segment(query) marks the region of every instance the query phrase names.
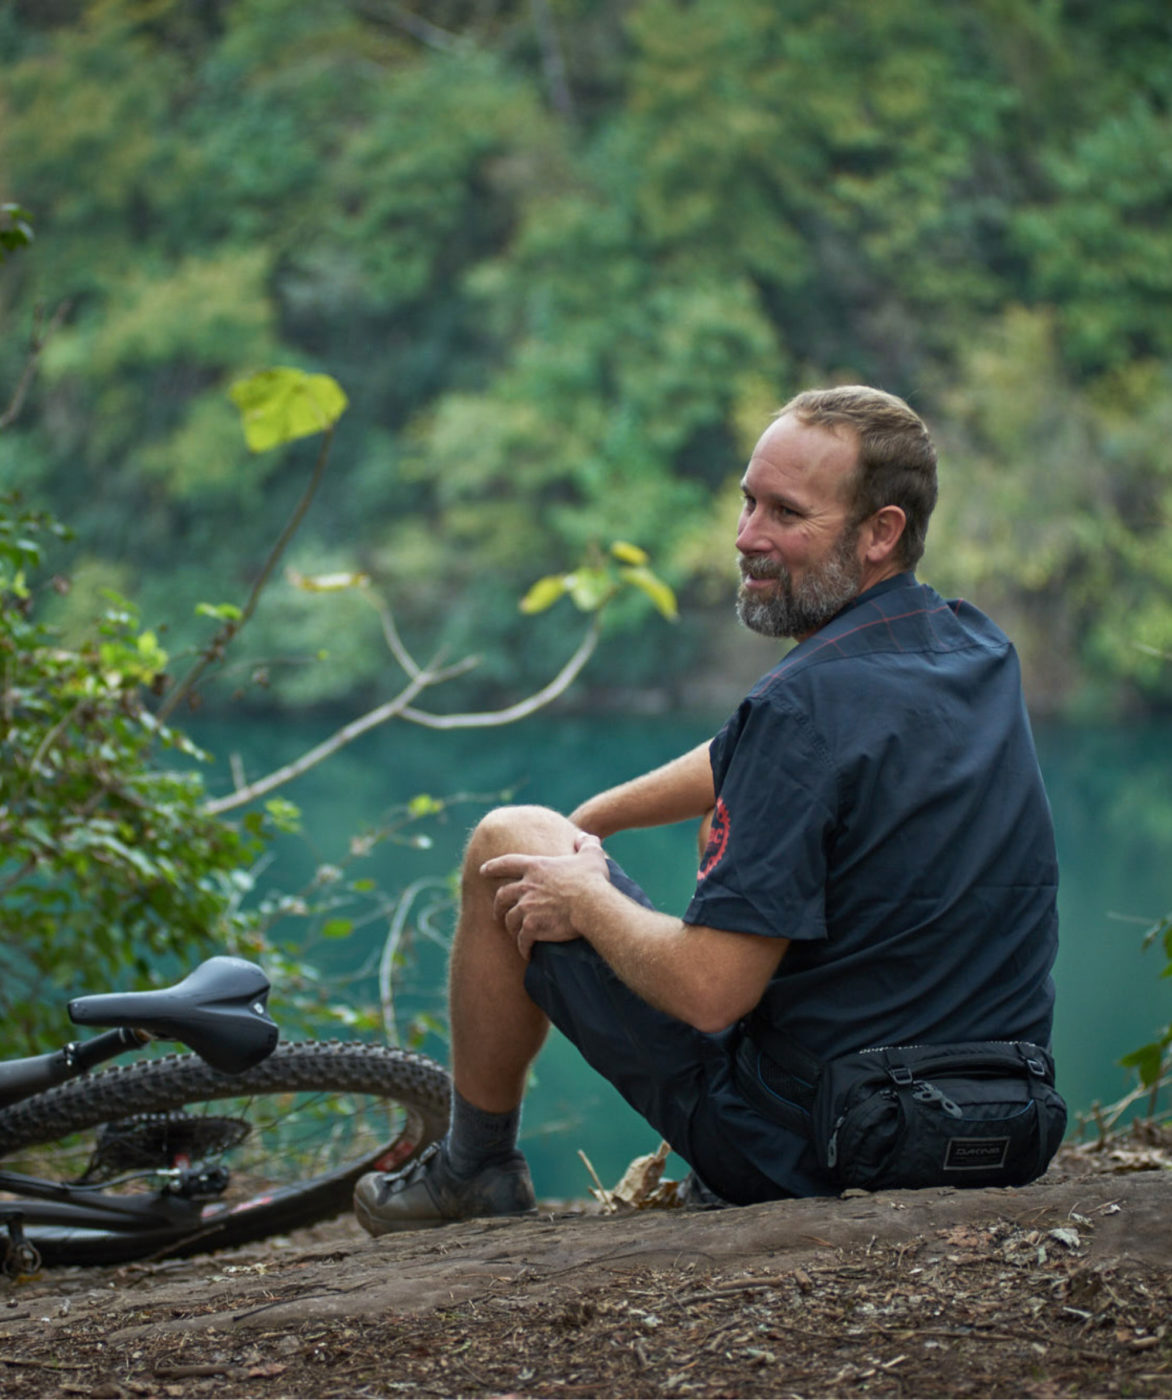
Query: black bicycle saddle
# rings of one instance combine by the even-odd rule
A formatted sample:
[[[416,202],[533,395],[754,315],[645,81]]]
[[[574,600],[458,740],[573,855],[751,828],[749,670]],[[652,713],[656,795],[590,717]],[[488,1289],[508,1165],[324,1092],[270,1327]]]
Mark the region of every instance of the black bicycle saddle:
[[[71,1020],[77,1025],[138,1028],[157,1038],[182,1041],[216,1070],[238,1074],[264,1060],[276,1047],[280,1031],[266,1010],[270,981],[259,967],[241,958],[217,955],[201,964],[181,982],[171,987],[152,991],[89,995],[73,999],[67,1007]]]

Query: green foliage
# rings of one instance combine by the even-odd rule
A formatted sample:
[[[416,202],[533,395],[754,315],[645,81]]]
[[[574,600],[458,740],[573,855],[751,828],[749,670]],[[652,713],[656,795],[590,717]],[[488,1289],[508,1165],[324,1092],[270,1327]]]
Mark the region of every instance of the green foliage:
[[[1055,312],[1013,308],[972,341],[944,401],[948,416],[942,465],[940,504],[929,535],[926,572],[946,590],[974,597],[1003,622],[1020,647],[1036,698],[1067,710],[1095,700],[1093,678],[1107,676],[1153,698],[1172,698],[1168,673],[1158,655],[1172,649],[1172,470],[1164,445],[1172,423],[1172,363],[1138,360],[1080,390],[1062,360]]]
[[[273,912],[263,907],[244,913],[242,900],[253,890],[252,868],[272,835],[296,830],[298,813],[278,799],[234,824],[210,814],[197,764],[207,757],[163,719],[247,622],[299,513],[274,547],[247,604],[201,604],[196,611],[221,627],[182,686],[167,676],[169,658],[154,630],[144,627],[134,606],[109,590],[95,619],[66,645],[38,616],[38,601],[70,586],[61,574],[42,582],[43,538],[67,534],[51,517],[0,497],[0,761],[5,775],[0,816],[0,1051],[23,1049],[57,1032],[49,990],[169,979],[197,953],[223,948],[252,955],[268,952],[282,961],[295,1014],[328,1012],[330,997],[307,990],[317,979],[308,963],[287,961],[267,940]],[[234,386],[233,394],[253,451],[331,430],[346,406],[346,397],[331,377],[287,369],[258,373]],[[318,920],[324,938],[345,937],[353,924],[330,914],[330,903],[302,898],[279,912]]]
[[[203,783],[194,765],[203,757],[180,733],[154,721],[148,701],[167,657],[128,603],[111,598],[87,637],[66,648],[38,620],[43,537],[62,533],[54,522],[7,497],[0,500],[0,762],[4,775],[0,804],[0,1049],[23,1053],[51,1033],[62,992],[164,978],[197,951],[217,948],[250,953],[258,947],[254,919],[235,908],[240,885],[266,839],[263,825],[250,834],[202,814]]]
[[[247,445],[252,452],[262,452],[307,436],[313,436],[333,427],[347,407],[349,401],[337,382],[327,375],[310,375],[296,369],[277,368],[259,371],[231,386],[228,394],[240,411]]]
[[[33,241],[34,236],[28,211],[16,204],[6,203],[0,205],[0,262],[17,249],[26,246]]]
[[[662,616],[673,622],[679,617],[674,592],[647,566],[648,558],[644,550],[623,541],[612,543],[610,552],[612,559],[620,562],[619,568],[610,567],[609,561],[602,560],[583,566],[569,574],[549,575],[535,582],[518,605],[523,613],[533,614],[545,611],[563,596],[569,596],[581,612],[596,612],[609,603],[624,585],[635,587],[648,596]]]
[[[5,13],[0,59],[0,159],[10,196],[39,211],[37,258],[8,259],[0,274],[6,325],[28,325],[38,304],[71,303],[69,323],[46,348],[37,406],[9,433],[0,468],[77,524],[96,579],[118,575],[149,621],[172,617],[169,651],[199,644],[194,609],[263,548],[298,496],[302,474],[296,445],[240,467],[225,389],[263,364],[332,369],[352,403],[333,452],[336,479],[289,561],[302,576],[361,573],[400,602],[404,626],[481,653],[503,692],[527,688],[542,672],[552,624],[520,629],[510,602],[532,580],[620,535],[653,548],[664,582],[695,602],[725,601],[733,583],[725,493],[768,414],[797,387],[826,378],[871,380],[911,397],[945,441],[948,479],[927,562],[946,586],[990,591],[998,613],[1023,626],[1031,691],[1048,708],[1169,703],[1168,683],[1144,651],[1172,635],[1166,559],[1170,510],[1163,443],[1172,391],[1172,186],[1168,15],[1157,5],[967,5],[749,0],[558,0],[544,29],[524,6],[438,6],[410,25],[399,7],[256,0],[196,8],[176,0],[84,0],[40,14],[23,5]],[[290,594],[250,631],[239,664],[269,678],[264,704],[334,702],[377,686],[377,652],[356,620],[326,669],[297,665],[308,600]],[[604,649],[594,674],[607,684],[675,674],[696,663],[693,634],[680,628],[670,642]],[[17,379],[19,336],[0,343],[0,383]],[[622,597],[608,615],[616,632],[638,624],[638,610]]]
[[[1144,1088],[1150,1090],[1152,1115],[1156,1112],[1156,1097],[1160,1088],[1172,1081],[1172,1021],[1152,1039],[1122,1058],[1120,1064],[1135,1069]],[[1152,926],[1145,936],[1144,943],[1145,947],[1161,943],[1166,963],[1160,975],[1164,979],[1172,978],[1172,914]]]
[[[300,833],[300,811],[280,796],[252,808],[236,823],[210,813],[202,769],[211,760],[178,729],[157,719],[159,694],[169,686],[166,654],[130,604],[112,594],[89,628],[67,644],[37,616],[40,603],[56,589],[69,586],[61,573],[49,575],[44,541],[63,543],[69,534],[50,517],[0,495],[0,942],[0,1057],[58,1045],[69,1033],[63,1017],[64,996],[97,989],[166,984],[206,953],[230,951],[261,960],[280,989],[278,1014],[285,1034],[379,1029],[378,1015],[352,1000],[338,969],[325,979],[315,964],[315,951],[375,921],[384,925],[396,904],[360,867],[385,842],[426,849],[431,840],[420,824],[443,815],[455,800],[420,794],[390,809],[377,829],[353,834],[342,865],[317,864],[306,886],[293,892],[262,888],[261,875],[274,837]],[[207,611],[235,626],[241,610],[222,604]]]
[[[70,588],[61,573],[44,582],[41,536],[66,537],[53,518],[0,497],[0,758],[4,773],[0,823],[0,1055],[59,1036],[49,989],[168,980],[197,954],[218,947],[262,957],[280,983],[285,1030],[336,1024],[373,1030],[373,1014],[354,1011],[336,977],[322,979],[311,959],[311,947],[348,939],[361,924],[386,917],[396,907],[369,877],[348,878],[343,867],[319,863],[308,886],[297,893],[260,891],[257,862],[272,836],[297,831],[300,813],[283,799],[272,799],[233,824],[218,813],[254,801],[271,783],[217,802],[209,800],[196,764],[207,759],[168,719],[181,700],[195,700],[205,673],[220,662],[254,614],[259,598],[323,477],[334,426],[347,406],[346,396],[331,377],[282,368],[253,374],[230,391],[254,451],[313,434],[324,435],[313,478],[262,567],[245,604],[199,603],[195,613],[220,625],[184,679],[176,685],[160,637],[125,599],[107,588],[99,614],[66,642],[37,616],[37,602]],[[387,840],[425,849],[431,840],[417,825],[443,815],[451,802],[420,793],[390,813],[379,830],[352,838],[346,865],[363,859]],[[622,542],[614,547],[615,571],[585,569],[573,589],[580,596],[588,572],[606,584],[590,604],[599,611],[626,582],[650,593],[664,610],[675,603],[639,548]],[[370,580],[357,572],[304,575],[291,571],[300,593],[362,595]],[[376,602],[392,652],[414,678],[424,679],[398,640],[389,611]],[[579,649],[579,668],[593,647],[592,632]]]

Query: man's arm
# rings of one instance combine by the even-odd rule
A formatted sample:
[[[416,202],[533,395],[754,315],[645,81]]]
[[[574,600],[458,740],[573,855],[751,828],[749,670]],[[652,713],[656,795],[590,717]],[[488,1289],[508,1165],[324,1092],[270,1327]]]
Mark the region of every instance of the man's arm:
[[[690,924],[633,902],[608,883],[605,890],[598,890],[588,905],[578,904],[576,918],[581,936],[586,937],[624,983],[647,1002],[705,1032],[718,1032],[752,1011],[759,1002],[789,943],[785,938],[770,938]]]
[[[586,938],[628,987],[647,1002],[706,1033],[721,1030],[755,1008],[787,948],[789,941],[686,924],[676,917],[645,908],[618,891],[608,879],[605,857],[597,840],[584,836],[575,855],[558,857],[506,855],[485,863],[480,874],[504,881],[496,896],[495,912],[515,938],[522,955],[528,957],[534,942]]]
[[[709,740],[683,755],[658,768],[588,799],[570,814],[570,820],[581,829],[603,839],[619,830],[661,825],[702,817],[713,808],[715,801],[714,784],[709,756]]]

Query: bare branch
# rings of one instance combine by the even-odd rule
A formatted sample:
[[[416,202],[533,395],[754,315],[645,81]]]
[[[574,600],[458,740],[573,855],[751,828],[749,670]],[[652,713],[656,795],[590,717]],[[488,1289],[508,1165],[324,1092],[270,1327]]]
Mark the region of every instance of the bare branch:
[[[447,715],[438,715],[408,707],[401,712],[402,718],[425,727],[440,730],[493,727],[515,722],[537,711],[561,695],[574,681],[596,649],[600,633],[600,616],[596,614],[583,641],[555,678],[539,691],[522,701],[498,711]]]
[[[18,418],[34,378],[42,352],[54,333],[58,330],[71,309],[72,303],[66,301],[59,304],[47,326],[42,331],[41,326],[43,317],[41,308],[37,309],[33,335],[25,365],[8,407],[0,417],[0,432],[9,427]]]
[[[204,804],[203,810],[210,815],[219,815],[244,805],[301,775],[365,733],[402,713],[419,693],[435,680],[426,672],[414,680],[396,697],[344,726],[328,739],[303,754],[299,758],[251,784],[224,797],[212,799]]]
[[[535,712],[562,694],[574,681],[596,649],[600,633],[600,617],[595,615],[582,642],[554,679],[539,691],[510,707],[497,711],[474,714],[437,715],[414,709],[411,703],[425,689],[467,671],[476,664],[476,658],[468,658],[447,668],[422,670],[399,695],[339,729],[330,738],[268,775],[223,797],[210,799],[202,807],[208,815],[219,815],[236,809],[272,791],[308,771],[368,731],[395,718],[408,719],[424,727],[443,729],[494,727],[515,722]]]
[[[1137,650],[1147,655],[1168,661],[1172,661],[1172,654],[1166,651],[1138,641],[1132,641],[1131,645]]]
[[[36,857],[30,857],[20,866],[0,882],[0,895],[7,893],[10,889],[14,888],[37,867],[38,861]]]
[[[1164,1087],[1172,1087],[1172,1066],[1150,1085],[1139,1083],[1117,1101],[1107,1106],[1094,1105],[1093,1114],[1101,1139],[1105,1140],[1114,1130],[1127,1111],[1137,1102],[1145,1098],[1149,1100],[1149,1117],[1155,1117],[1157,1095]]]
[[[41,764],[60,736],[86,707],[91,703],[90,696],[83,696],[48,730],[38,747],[28,767],[28,780],[30,784],[35,781],[36,774]]]
[[[396,902],[387,935],[380,957],[378,972],[379,997],[385,1041],[392,1046],[400,1044],[394,1001],[394,976],[400,950],[404,945],[410,911],[417,897],[427,888],[445,889],[445,882],[437,877],[429,876],[415,880],[402,893]]]
[[[359,593],[378,613],[384,637],[388,648],[395,659],[409,676],[416,678],[421,674],[422,668],[416,663],[403,642],[396,625],[390,608],[383,599],[366,588],[362,588]]]
[[[409,706],[411,700],[425,689],[467,672],[478,664],[478,658],[470,657],[447,668],[422,670],[399,695],[344,726],[328,739],[308,751],[292,762],[249,784],[243,783],[238,758],[233,765],[234,780],[238,785],[232,794],[209,800],[202,809],[210,815],[218,815],[237,808],[300,776],[371,729],[402,715]]]
[[[441,52],[458,52],[464,45],[464,40],[459,36],[437,26],[396,4],[356,3],[354,8],[358,14],[369,20],[399,29],[425,45]]]
[[[548,0],[531,0],[531,10],[542,54],[542,65],[551,103],[561,116],[572,122],[576,119],[574,100],[569,84],[562,48]]]
[[[194,666],[165,700],[158,713],[159,722],[165,723],[181,701],[192,692],[206,670],[222,657],[224,650],[249,621],[269,580],[287,545],[297,531],[317,491],[323,476],[333,438],[333,427],[326,429],[309,484],[269,554],[253,586],[240,618],[226,623],[203,651]]]

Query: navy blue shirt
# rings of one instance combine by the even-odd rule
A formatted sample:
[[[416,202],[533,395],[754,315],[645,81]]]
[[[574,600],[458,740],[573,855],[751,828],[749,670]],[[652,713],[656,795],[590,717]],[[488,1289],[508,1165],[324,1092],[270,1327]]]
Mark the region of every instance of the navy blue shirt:
[[[1049,1045],[1053,1002],[1051,967],[1057,950],[1057,868],[1052,825],[1024,705],[1016,653],[1005,635],[978,610],[963,602],[949,602],[905,572],[866,591],[824,628],[794,648],[750,693],[710,746],[718,809],[687,922],[791,940],[759,1007],[771,1021],[823,1058],[876,1044],[1022,1038]]]

